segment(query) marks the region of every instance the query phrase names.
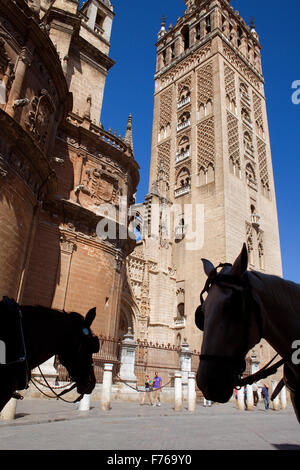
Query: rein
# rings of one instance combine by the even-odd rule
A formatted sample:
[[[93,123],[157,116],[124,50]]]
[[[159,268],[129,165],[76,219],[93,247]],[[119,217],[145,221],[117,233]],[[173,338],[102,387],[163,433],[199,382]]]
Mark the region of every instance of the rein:
[[[67,403],[71,403],[73,404],[79,402],[83,398],[84,394],[79,395],[76,400],[70,401],[62,398],[62,396],[76,388],[77,384],[75,383],[70,387],[64,390],[58,394],[55,391],[48,382],[45,377],[40,367],[38,367],[40,373],[42,377],[45,382],[47,387],[55,396],[52,396],[48,395],[36,385],[32,378],[31,380],[32,384],[45,396],[49,398],[56,398],[57,400],[61,400]]]

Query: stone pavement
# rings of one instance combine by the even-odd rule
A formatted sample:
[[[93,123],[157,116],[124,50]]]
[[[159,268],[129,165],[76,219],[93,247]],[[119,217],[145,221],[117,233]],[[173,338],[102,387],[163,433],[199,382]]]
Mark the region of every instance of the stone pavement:
[[[234,402],[223,405],[214,405],[210,408],[205,408],[198,403],[195,413],[188,412],[185,403],[183,411],[175,412],[171,404],[164,404],[160,407],[143,406],[133,403],[112,402],[112,409],[107,412],[100,410],[98,402],[93,402],[90,411],[80,412],[75,405],[46,399],[25,399],[18,403],[16,419],[10,422],[0,422],[0,450],[149,450],[253,450],[300,449],[300,427],[291,407],[284,411],[265,411],[261,402],[253,412],[248,411],[242,412],[236,409]]]

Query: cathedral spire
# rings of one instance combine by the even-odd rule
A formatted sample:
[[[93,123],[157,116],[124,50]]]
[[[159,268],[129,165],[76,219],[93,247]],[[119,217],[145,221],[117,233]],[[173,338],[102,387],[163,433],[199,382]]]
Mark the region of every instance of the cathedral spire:
[[[130,112],[128,119],[128,121],[125,136],[124,141],[127,145],[127,146],[131,148],[132,152],[133,153],[134,153],[133,148],[133,143],[132,126],[132,115]]]

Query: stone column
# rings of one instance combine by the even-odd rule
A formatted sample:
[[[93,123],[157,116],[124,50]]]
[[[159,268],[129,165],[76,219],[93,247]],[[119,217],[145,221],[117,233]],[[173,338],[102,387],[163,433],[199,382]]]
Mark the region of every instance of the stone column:
[[[286,387],[284,386],[280,392],[280,399],[281,407],[283,410],[287,408],[287,402]]]
[[[277,411],[280,409],[280,404],[279,397],[277,394],[277,396],[273,401],[273,409]],[[272,380],[272,391],[273,393],[278,383],[276,380]]]
[[[174,392],[174,407],[175,411],[181,411],[182,409],[182,375],[180,371],[176,371],[175,373]]]
[[[17,404],[17,400],[15,398],[11,398],[9,401],[2,410],[0,416],[0,420],[6,421],[13,420],[15,417]]]
[[[252,385],[247,385],[247,408],[249,411],[253,411],[254,407],[254,403],[253,392]]]
[[[79,411],[89,411],[90,408],[91,394],[85,394],[82,399],[79,403],[79,408],[78,406]]]
[[[181,350],[179,358],[181,373],[182,371],[182,383],[185,385],[189,384],[188,383],[188,376],[191,371],[191,362],[192,352],[190,351],[188,343],[186,342],[186,338],[184,338],[184,342],[181,347]]]
[[[238,390],[238,394],[237,403],[238,409],[243,411],[245,410],[244,395],[244,387],[242,387],[242,388]]]
[[[188,411],[194,412],[196,407],[196,396],[195,377],[195,373],[193,372],[189,372],[188,379]]]
[[[104,371],[102,388],[101,401],[101,409],[105,411],[107,411],[111,409],[110,403],[111,399],[112,376],[113,364],[111,363],[105,363],[104,366]]]
[[[137,382],[137,378],[134,373],[135,361],[135,355],[136,349],[138,345],[134,340],[134,336],[130,327],[129,326],[128,332],[124,336],[124,338],[122,342],[121,359],[120,361],[121,363],[119,375],[120,378],[128,383],[133,387],[135,387]]]

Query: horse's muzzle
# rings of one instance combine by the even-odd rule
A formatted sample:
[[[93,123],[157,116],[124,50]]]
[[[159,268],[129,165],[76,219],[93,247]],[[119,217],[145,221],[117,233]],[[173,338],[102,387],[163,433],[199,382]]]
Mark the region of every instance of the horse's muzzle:
[[[197,384],[206,399],[219,403],[227,403],[230,399],[233,393],[235,378],[233,366],[229,364],[212,364],[205,361],[201,361],[197,373]]]
[[[77,391],[80,395],[83,394],[91,394],[94,389],[96,384],[96,380],[94,376],[90,376],[86,381],[81,382],[77,382]]]

